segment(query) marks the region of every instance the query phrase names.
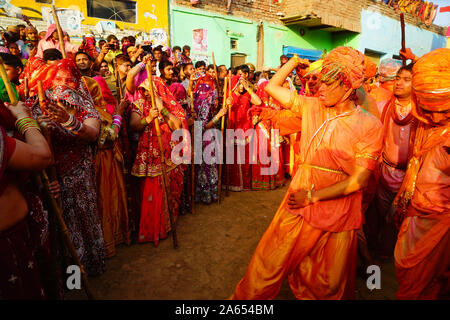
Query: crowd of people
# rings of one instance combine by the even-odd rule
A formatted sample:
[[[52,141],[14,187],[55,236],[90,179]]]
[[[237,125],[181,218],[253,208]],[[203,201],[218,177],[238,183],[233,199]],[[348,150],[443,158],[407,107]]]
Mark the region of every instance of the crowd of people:
[[[236,288],[233,299],[267,299],[276,297],[285,276],[298,299],[341,299],[354,297],[355,273],[358,252],[366,266],[395,255],[400,299],[433,299],[449,292],[449,193],[449,113],[450,49],[438,49],[418,59],[409,49],[400,53],[410,64],[404,65],[393,59],[383,60],[378,66],[357,50],[340,46],[316,62],[281,55],[279,66],[258,71],[251,63],[233,67],[190,60],[190,46],[170,48],[137,43],[133,36],[118,39],[114,34],[97,42],[93,35],[86,34],[81,45],[72,44],[66,33],[61,44],[56,25],[51,25],[44,34],[29,26],[11,26],[3,36],[4,44],[0,51],[8,79],[0,80],[0,284],[0,299],[58,299],[64,296],[65,267],[72,262],[62,240],[62,227],[55,218],[57,203],[82,266],[90,277],[106,272],[105,260],[116,255],[116,245],[151,242],[156,246],[174,231],[181,215],[193,212],[195,203],[209,204],[219,201],[222,189],[231,191],[270,190],[283,186],[291,179],[289,190],[267,231],[258,246],[245,276]],[[234,159],[227,159],[224,165],[203,160],[196,164],[173,162],[173,152],[186,141],[173,140],[173,133],[181,128],[192,133],[197,125],[204,131],[210,129],[254,130],[254,134],[236,137],[223,146],[234,148]],[[275,163],[261,163],[259,153],[263,148],[266,154],[276,153]],[[202,150],[210,150],[214,141],[200,140]],[[240,159],[239,147],[245,149],[245,159]],[[276,168],[265,175],[261,169]]]

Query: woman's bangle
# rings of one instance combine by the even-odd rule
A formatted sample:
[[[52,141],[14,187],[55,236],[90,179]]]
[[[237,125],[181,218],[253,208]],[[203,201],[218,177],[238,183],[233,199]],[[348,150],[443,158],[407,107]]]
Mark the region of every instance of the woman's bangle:
[[[216,124],[221,120],[216,116],[218,115],[215,115],[212,120],[214,124]]]
[[[121,126],[122,121],[122,117],[118,115],[114,115],[113,118],[113,125],[115,125],[115,126],[120,128]]]
[[[31,129],[36,129],[40,131],[40,128],[35,120],[29,117],[25,117],[25,118],[18,119],[15,123],[15,125],[21,135],[25,135],[26,131],[30,130]]]
[[[169,112],[166,108],[162,108],[161,113],[165,118],[169,113]]]
[[[79,133],[81,130],[83,126],[82,122],[78,121],[74,116],[73,118],[73,123],[69,126],[65,126],[65,128],[75,134]]]
[[[141,71],[145,69],[146,67],[145,63],[141,62],[137,64],[137,67],[138,65]]]
[[[119,115],[114,115],[113,118],[113,120],[117,120],[116,119],[120,121],[121,122],[122,121],[122,117]]]
[[[65,122],[60,124],[64,127],[69,127],[73,126],[75,118],[74,117],[72,114],[69,114],[69,119]]]

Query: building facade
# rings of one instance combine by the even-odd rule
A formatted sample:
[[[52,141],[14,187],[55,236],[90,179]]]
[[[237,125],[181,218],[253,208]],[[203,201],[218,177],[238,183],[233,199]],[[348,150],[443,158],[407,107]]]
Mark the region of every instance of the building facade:
[[[165,32],[167,37],[167,45],[169,31],[168,0],[145,1],[123,0],[2,0],[0,6],[0,25],[4,27],[14,24],[25,24],[20,19],[14,18],[20,13],[29,17],[31,23],[41,31],[46,30],[49,23],[47,14],[52,4],[64,14],[60,18],[63,29],[69,33],[74,41],[81,40],[82,35],[88,33],[94,33],[97,38],[104,38],[110,34],[115,34],[119,37],[132,34],[133,35],[141,34],[148,38],[152,35],[161,37],[161,33]]]
[[[376,62],[385,58],[397,58],[401,45],[401,34],[399,16],[394,9],[379,1],[370,0],[201,0],[193,5],[190,0],[170,0],[170,23],[171,45],[190,45],[194,59],[211,61],[213,51],[217,64],[236,65],[245,62],[253,63],[259,70],[264,66],[278,66],[280,54],[292,55],[296,53],[300,56],[313,60],[320,58],[324,50],[328,51],[340,45],[350,46],[363,52]],[[428,27],[412,14],[406,13],[406,44],[419,56],[437,48],[446,47],[445,31],[443,27],[432,25]]]

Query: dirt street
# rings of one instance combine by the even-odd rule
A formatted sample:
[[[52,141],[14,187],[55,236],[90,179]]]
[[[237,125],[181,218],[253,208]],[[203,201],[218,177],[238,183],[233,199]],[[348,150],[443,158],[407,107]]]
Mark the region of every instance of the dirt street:
[[[107,260],[107,272],[101,276],[89,279],[98,299],[181,299],[225,299],[231,295],[236,285],[244,274],[250,259],[259,240],[272,219],[288,187],[272,191],[267,191],[232,193],[219,204],[197,205],[195,214],[190,214],[180,217],[178,228],[179,249],[173,249],[171,238],[161,241],[156,249],[152,244],[134,244],[130,246],[119,245],[116,256]],[[370,292],[366,286],[366,278],[357,277],[357,299],[395,299],[397,285],[393,260],[381,265],[381,289]],[[277,299],[295,299],[285,281]],[[67,294],[67,299],[85,299],[84,291],[72,291]]]

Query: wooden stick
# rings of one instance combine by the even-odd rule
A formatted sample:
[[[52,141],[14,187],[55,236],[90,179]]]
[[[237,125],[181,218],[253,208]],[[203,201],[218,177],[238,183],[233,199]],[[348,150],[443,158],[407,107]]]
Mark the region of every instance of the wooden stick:
[[[26,101],[29,97],[29,84],[28,77],[24,77],[24,97]]]
[[[10,100],[11,105],[15,106],[18,102],[17,98],[8,76],[7,75],[4,65],[4,62],[2,58],[0,56],[0,75],[3,80],[8,95]]]
[[[191,131],[191,146],[192,150],[191,169],[191,213],[194,214],[195,200],[195,163],[194,158],[195,142],[194,135],[195,131],[195,126],[193,123]],[[195,113],[193,98],[193,93],[194,92],[190,91],[190,100],[191,114]]]
[[[231,179],[230,178],[230,174],[229,165],[227,164],[225,165],[226,179],[227,182],[226,187],[226,196],[229,196],[229,191]],[[231,80],[232,76],[231,70],[230,69],[228,76],[229,85],[228,86],[228,97],[232,97],[232,84]],[[228,105],[228,120],[230,119],[231,105]],[[227,121],[227,128],[230,129],[230,121]],[[235,161],[233,160],[235,159],[231,159],[231,162]],[[228,158],[227,161],[229,160]]]
[[[214,70],[215,74],[215,78],[217,89],[218,93],[219,91],[219,83],[217,69],[216,65],[215,60],[214,52],[212,52],[212,57]]]
[[[401,47],[403,52],[407,51],[406,50],[405,37],[405,26],[404,13],[400,13],[401,31]],[[402,57],[403,66],[406,66],[406,58],[402,56],[401,59]]]
[[[95,298],[90,287],[88,280],[87,275],[80,261],[75,248],[71,239],[69,235],[68,229],[63,218],[62,213],[56,201],[51,194],[49,187],[50,181],[44,169],[41,173],[41,176],[43,180],[46,192],[50,200],[51,208],[51,212],[56,213],[56,217],[62,233],[64,242],[76,264],[79,266],[81,273],[85,291],[87,295],[90,300],[95,300]]]
[[[68,229],[63,217],[61,199],[57,202],[51,193],[49,187],[50,183],[57,179],[55,166],[51,166],[46,170],[50,170],[48,175],[45,169],[41,172],[41,176],[50,204],[50,210],[56,217],[59,226],[63,236],[63,240],[65,245],[75,262],[79,266],[82,276],[82,280],[84,284],[84,288],[87,295],[90,300],[94,300],[95,299],[88,281],[87,275],[82,265],[72,241],[70,237]],[[37,81],[39,102],[42,108],[46,104],[44,91],[42,81]],[[42,131],[51,149],[53,147],[46,126],[42,126]]]
[[[168,199],[170,195],[170,189],[169,182],[166,169],[166,165],[164,152],[164,148],[162,143],[161,132],[159,121],[157,117],[154,120],[159,145],[160,149],[161,163],[162,173],[163,195],[164,200],[165,210],[168,210],[170,222],[172,227],[173,245],[175,249],[178,248],[178,243],[177,239],[176,226],[169,203]],[[146,66],[147,75],[149,83],[151,99],[152,106],[156,106],[154,92],[154,87],[152,78],[151,67],[150,62]]]
[[[219,164],[218,181],[218,203],[220,204],[221,197],[222,179],[222,174],[223,164]],[[225,136],[224,138],[225,119],[226,115],[222,117],[221,122],[221,128],[222,146],[223,160],[224,158],[224,150],[223,145],[224,147],[224,142]],[[223,102],[223,106],[221,107],[225,108],[226,106],[226,97],[227,89],[228,79],[227,76],[224,80],[224,87]]]
[[[54,5],[52,5],[52,11],[53,17],[55,21],[56,26],[58,35],[58,39],[60,48],[60,50],[64,59],[68,58],[67,57],[66,53],[65,48],[63,37],[63,32],[60,25],[59,19],[56,13],[56,9]]]
[[[118,93],[119,100],[119,104],[122,99],[123,99],[122,86],[122,82],[120,78],[120,76],[118,70],[117,60],[114,57],[114,66],[116,81],[116,89]]]

